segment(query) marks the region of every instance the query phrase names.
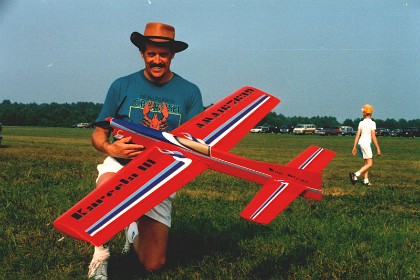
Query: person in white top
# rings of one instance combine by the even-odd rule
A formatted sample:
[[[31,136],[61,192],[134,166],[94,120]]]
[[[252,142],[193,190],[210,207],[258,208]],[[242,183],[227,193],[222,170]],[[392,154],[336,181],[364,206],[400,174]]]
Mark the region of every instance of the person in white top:
[[[362,107],[363,119],[359,124],[357,132],[355,137],[354,144],[352,151],[353,155],[359,154],[364,160],[364,164],[359,170],[354,173],[350,173],[349,175],[351,183],[354,185],[358,182],[358,177],[364,172],[364,185],[369,186],[371,185],[368,175],[368,169],[373,166],[373,162],[372,141],[376,147],[377,153],[379,157],[381,154],[380,148],[376,136],[376,124],[371,118],[373,111],[373,106],[367,104]]]

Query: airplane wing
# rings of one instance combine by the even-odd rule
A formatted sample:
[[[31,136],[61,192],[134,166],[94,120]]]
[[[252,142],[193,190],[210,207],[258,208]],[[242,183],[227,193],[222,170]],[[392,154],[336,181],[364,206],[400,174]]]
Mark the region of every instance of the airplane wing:
[[[193,155],[186,156],[178,151],[165,150],[166,144],[158,142],[155,147],[135,158],[108,181],[97,188],[57,219],[54,223],[55,228],[75,238],[86,241],[98,246],[104,243],[132,222],[136,217],[140,217],[194,178],[207,169],[206,165]]]
[[[190,120],[174,130],[171,133],[175,135],[183,135],[187,134],[202,140],[208,145],[224,151],[228,151],[236,144],[264,117],[281,101],[277,98],[254,87],[243,87]]]
[[[303,185],[296,183],[292,183],[282,180],[278,180],[272,179],[267,182],[245,208],[240,215],[243,218],[257,223],[268,224],[296,198],[306,189]]]

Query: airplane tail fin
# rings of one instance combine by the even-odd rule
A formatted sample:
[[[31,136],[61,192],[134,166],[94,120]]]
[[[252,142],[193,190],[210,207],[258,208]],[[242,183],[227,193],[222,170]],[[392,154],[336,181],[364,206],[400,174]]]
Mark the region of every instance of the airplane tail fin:
[[[272,168],[274,173],[279,174],[266,181],[262,188],[245,208],[240,215],[243,218],[257,223],[268,224],[296,198],[300,195],[306,198],[317,200],[322,200],[321,186],[322,184],[321,171],[335,155],[335,152],[331,151],[315,146],[311,146],[301,154],[294,159],[286,166],[275,166],[276,169]],[[276,178],[283,178],[281,180]]]

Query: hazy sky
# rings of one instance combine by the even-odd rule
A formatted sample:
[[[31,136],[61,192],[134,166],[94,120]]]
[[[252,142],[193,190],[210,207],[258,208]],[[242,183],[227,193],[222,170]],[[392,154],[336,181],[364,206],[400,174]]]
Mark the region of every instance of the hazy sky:
[[[364,103],[371,103],[375,108],[374,117],[382,119],[391,118],[420,119],[420,0],[218,0],[126,0],[122,1],[92,0],[0,0],[0,102],[7,99],[13,102],[32,103],[60,103],[84,101],[103,103],[108,88],[114,79],[143,69],[143,63],[137,50],[128,38],[133,31],[143,33],[145,24],[151,21],[159,21],[176,26],[176,39],[187,42],[190,48],[176,55],[172,63],[172,70],[201,87],[205,106],[216,102],[240,87],[247,85],[255,86],[280,98],[282,102],[274,111],[289,116],[335,116],[339,121],[361,117],[360,109]]]

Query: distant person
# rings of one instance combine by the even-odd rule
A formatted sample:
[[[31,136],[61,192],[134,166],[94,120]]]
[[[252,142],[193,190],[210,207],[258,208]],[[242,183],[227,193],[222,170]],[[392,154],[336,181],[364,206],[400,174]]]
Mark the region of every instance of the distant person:
[[[359,181],[358,177],[364,173],[364,179],[363,184],[367,186],[371,186],[368,175],[368,169],[373,166],[373,160],[372,141],[376,147],[377,153],[379,157],[381,154],[380,148],[377,140],[376,133],[376,123],[371,119],[373,112],[373,108],[370,104],[365,104],[362,109],[363,119],[359,124],[357,132],[355,137],[354,144],[352,152],[353,155],[359,154],[364,160],[364,164],[359,170],[354,173],[350,173],[349,175],[351,183],[354,185]]]
[[[156,129],[170,131],[192,118],[203,110],[203,105],[201,93],[198,87],[170,70],[171,62],[175,54],[186,49],[188,44],[175,40],[175,28],[169,25],[155,22],[146,24],[144,35],[134,31],[131,35],[131,41],[139,50],[145,65],[144,69],[116,80],[112,83],[108,92],[102,109],[98,117],[97,122],[103,121],[109,117],[123,118],[129,121]],[[162,268],[166,261],[168,237],[171,224],[171,218],[172,202],[175,197],[175,193],[141,217],[133,217],[133,222],[126,230],[126,243],[123,249],[124,254],[128,252],[133,248],[140,263],[147,272],[153,272]],[[96,127],[92,135],[92,144],[99,151],[108,155],[102,164],[98,164],[98,171],[97,186],[99,186],[111,177],[133,158],[139,155],[147,148],[140,143],[131,144],[131,137],[109,142],[110,132],[107,128]],[[96,247],[89,268],[88,277],[95,279],[107,279],[107,268],[110,252],[108,244]]]

